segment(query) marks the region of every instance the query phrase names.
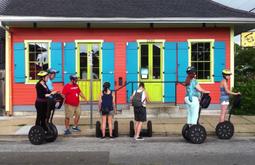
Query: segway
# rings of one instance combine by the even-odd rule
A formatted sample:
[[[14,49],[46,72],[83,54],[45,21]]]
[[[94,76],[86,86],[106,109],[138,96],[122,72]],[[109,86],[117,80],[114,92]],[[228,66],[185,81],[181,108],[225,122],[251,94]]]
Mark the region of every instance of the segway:
[[[141,136],[146,137],[152,137],[152,122],[149,120],[147,123],[147,129],[142,129],[140,133]],[[134,123],[133,121],[130,121],[130,126],[129,135],[130,137],[134,137],[135,134]]]
[[[233,104],[229,110],[229,115],[228,120],[227,120],[223,122],[218,123],[215,130],[216,134],[219,139],[231,139],[234,134],[234,126],[231,122],[230,120],[231,118],[232,113],[234,109],[239,107],[240,105],[241,99],[241,95],[238,95],[234,96]]]
[[[209,95],[210,94],[203,94],[200,101],[199,113],[197,123],[198,124],[190,126],[187,124],[184,125],[182,131],[182,135],[184,138],[186,140],[194,144],[200,144],[204,142],[207,136],[206,130],[201,124],[200,126],[199,120],[202,107],[203,108],[208,108],[209,104],[210,104],[211,98]]]
[[[46,120],[46,124],[47,130],[45,130],[42,126],[38,125],[33,126],[30,130],[28,136],[30,142],[35,145],[39,145],[45,142],[53,142],[57,139],[58,135],[58,131],[56,127],[52,122],[55,110],[56,109],[60,109],[62,106],[64,98],[59,94],[55,94],[50,97],[47,98],[47,109]]]
[[[97,121],[96,124],[96,137],[98,138],[102,137],[101,125],[100,121]],[[119,136],[118,129],[118,121],[114,121],[112,133],[113,137],[117,137]],[[109,128],[108,124],[108,121],[106,121],[106,125],[105,136],[108,136],[109,138],[110,134]]]

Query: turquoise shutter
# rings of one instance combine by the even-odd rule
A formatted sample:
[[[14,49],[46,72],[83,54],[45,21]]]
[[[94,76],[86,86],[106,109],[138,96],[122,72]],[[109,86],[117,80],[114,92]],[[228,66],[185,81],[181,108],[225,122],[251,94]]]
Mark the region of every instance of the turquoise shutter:
[[[138,47],[137,42],[129,42],[127,43],[126,52],[126,71],[127,69],[126,80],[127,82],[136,81],[138,81]],[[126,88],[127,90],[127,97],[128,103],[129,101],[129,99],[132,94],[132,84],[130,83],[129,83]],[[135,90],[137,87],[137,83],[133,83],[133,90]]]
[[[111,86],[110,89],[113,90],[114,90],[114,84],[115,86],[114,79],[114,43],[112,42],[105,42],[103,43],[102,52],[102,83],[106,82],[110,82]]]
[[[184,82],[186,78],[186,69],[188,66],[188,43],[186,42],[179,42],[178,45],[178,81],[180,82]]]
[[[52,42],[51,45],[51,68],[53,68],[60,72],[58,74],[57,72],[55,79],[54,78],[53,82],[62,82],[62,43],[60,42]]]
[[[71,80],[69,79],[70,75],[71,75],[76,73],[75,68],[76,55],[75,51],[76,47],[75,49],[75,43],[73,42],[69,42],[65,44],[64,53],[64,84],[66,84]]]
[[[221,81],[222,79],[222,71],[225,67],[226,53],[226,49],[225,42],[215,42],[214,47],[214,81],[217,82]]]
[[[176,49],[177,43],[175,42],[166,42],[164,48],[165,48],[164,53],[164,81],[173,81],[171,82],[166,82],[164,85],[164,102],[175,102],[175,92],[176,70]]]
[[[25,73],[25,47],[24,43],[14,43],[14,78],[16,83],[24,83],[25,81],[25,76],[26,78]]]

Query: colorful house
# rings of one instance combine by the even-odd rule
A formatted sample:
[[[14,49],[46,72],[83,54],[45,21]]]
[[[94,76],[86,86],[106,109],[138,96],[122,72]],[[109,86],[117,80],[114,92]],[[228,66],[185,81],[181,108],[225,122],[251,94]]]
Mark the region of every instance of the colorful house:
[[[233,36],[255,27],[255,14],[227,7],[210,0],[125,0],[77,0],[73,1],[63,0],[36,1],[32,0],[5,0],[0,3],[0,19],[2,27],[6,30],[6,85],[6,111],[12,112],[33,109],[36,95],[35,90],[35,84],[38,78],[36,74],[41,70],[51,67],[60,71],[55,80],[55,88],[61,90],[64,84],[69,81],[69,75],[76,73],[80,76],[80,85],[86,96],[90,99],[90,78],[93,77],[93,101],[97,101],[103,82],[108,81],[112,84],[111,89],[115,90],[117,94],[116,100],[119,106],[128,103],[131,92],[137,88],[138,82],[144,81],[152,102],[182,104],[186,89],[179,83],[185,80],[187,66],[194,65],[197,69],[198,80],[203,87],[211,91],[212,101],[212,108],[219,103],[219,82],[222,78],[221,70],[228,67],[234,73],[234,47]],[[234,86],[232,78],[230,85]]]

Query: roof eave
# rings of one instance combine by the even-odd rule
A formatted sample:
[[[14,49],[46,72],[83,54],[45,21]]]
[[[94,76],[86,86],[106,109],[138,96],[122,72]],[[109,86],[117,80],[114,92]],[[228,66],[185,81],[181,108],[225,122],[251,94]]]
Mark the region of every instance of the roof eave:
[[[139,18],[117,17],[109,17],[105,18],[99,17],[44,17],[36,16],[32,17],[28,16],[6,16],[0,15],[0,21],[5,22],[80,22],[101,23],[224,23],[233,24],[250,23],[254,24],[255,22],[255,18],[251,18],[229,17],[209,17],[211,18],[205,17],[171,17],[143,18]]]

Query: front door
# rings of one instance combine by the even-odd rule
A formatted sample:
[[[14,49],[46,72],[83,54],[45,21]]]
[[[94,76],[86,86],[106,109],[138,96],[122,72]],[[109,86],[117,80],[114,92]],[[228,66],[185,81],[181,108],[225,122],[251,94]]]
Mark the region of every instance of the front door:
[[[80,80],[78,83],[81,89],[87,100],[90,100],[90,89],[91,85],[90,84],[90,80],[91,76],[93,76],[93,82],[92,86],[93,94],[93,101],[98,101],[100,92],[101,90],[101,43],[82,43],[82,42],[77,44],[78,46],[78,57],[76,63],[77,61],[77,72],[80,78]],[[91,68],[90,67],[91,60],[89,58],[90,55],[92,55],[92,75],[90,73]]]
[[[139,81],[141,81],[145,83],[145,87],[148,93],[150,101],[155,102],[161,102],[163,101],[162,86],[162,56],[163,58],[162,53],[163,43],[161,42],[145,42],[139,44],[139,69],[140,67],[139,76]]]

